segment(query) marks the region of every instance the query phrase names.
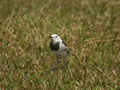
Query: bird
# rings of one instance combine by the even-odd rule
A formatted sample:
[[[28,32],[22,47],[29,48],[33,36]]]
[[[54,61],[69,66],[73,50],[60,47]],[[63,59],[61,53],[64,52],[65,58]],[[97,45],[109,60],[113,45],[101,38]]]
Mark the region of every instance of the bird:
[[[64,59],[68,56],[70,55],[70,51],[67,45],[61,38],[58,34],[53,34],[51,35],[50,36],[51,40],[50,45],[49,45],[52,52],[54,52],[55,56],[56,54],[57,59],[57,63],[61,62],[58,60],[60,59]]]

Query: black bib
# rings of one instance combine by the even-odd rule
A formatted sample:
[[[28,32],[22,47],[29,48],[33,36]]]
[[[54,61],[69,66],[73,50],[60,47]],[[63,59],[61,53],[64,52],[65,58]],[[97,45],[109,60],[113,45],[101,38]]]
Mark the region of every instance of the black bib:
[[[59,42],[58,42],[54,44],[52,40],[50,43],[50,49],[53,51],[58,51],[59,47]]]

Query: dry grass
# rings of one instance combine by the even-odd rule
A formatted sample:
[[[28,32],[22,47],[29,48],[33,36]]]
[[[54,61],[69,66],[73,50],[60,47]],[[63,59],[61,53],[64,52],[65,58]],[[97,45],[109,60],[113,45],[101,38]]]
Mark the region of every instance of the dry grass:
[[[119,31],[120,25],[120,0],[0,0],[0,12],[2,12],[0,15],[0,88],[3,90],[119,90],[120,88],[120,29]],[[59,69],[43,74],[45,72],[49,70],[54,67],[57,67],[54,55],[51,52],[49,48],[49,35],[53,33],[58,33],[67,43],[70,48],[71,54],[68,60],[70,60],[67,68],[63,69]]]

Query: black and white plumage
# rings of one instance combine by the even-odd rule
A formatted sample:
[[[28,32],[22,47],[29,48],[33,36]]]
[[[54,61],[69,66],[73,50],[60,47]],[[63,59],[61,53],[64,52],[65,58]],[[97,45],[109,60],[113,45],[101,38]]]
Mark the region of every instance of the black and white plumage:
[[[51,34],[53,35],[50,35],[51,40],[50,45],[51,52],[52,51],[57,55],[55,56],[65,58],[67,56],[69,56],[70,52],[68,47],[67,46],[64,42],[59,35],[55,34]]]

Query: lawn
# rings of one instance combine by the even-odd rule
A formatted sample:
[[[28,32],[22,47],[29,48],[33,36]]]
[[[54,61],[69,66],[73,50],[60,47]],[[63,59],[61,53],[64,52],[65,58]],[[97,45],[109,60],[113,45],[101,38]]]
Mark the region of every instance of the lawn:
[[[120,0],[1,0],[0,3],[0,64],[0,90],[120,90]],[[65,59],[69,60],[68,66],[65,68],[60,68],[64,63],[56,64],[56,59],[54,55],[51,51],[49,47],[50,40],[49,35],[54,33],[58,33],[67,44],[70,49],[70,56]],[[57,67],[57,69],[52,70],[52,69]]]

